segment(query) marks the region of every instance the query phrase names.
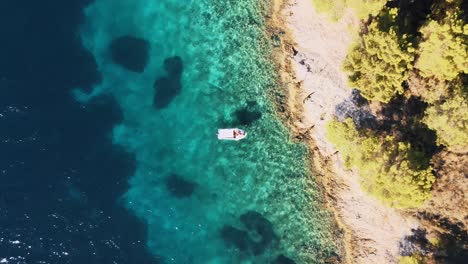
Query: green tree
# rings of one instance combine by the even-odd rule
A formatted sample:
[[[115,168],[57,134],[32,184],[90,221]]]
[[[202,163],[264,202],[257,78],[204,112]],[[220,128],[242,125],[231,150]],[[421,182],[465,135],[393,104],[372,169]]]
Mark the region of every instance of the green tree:
[[[417,254],[416,255],[408,256],[404,256],[399,259],[398,264],[422,264],[423,262],[422,257]]]
[[[468,73],[468,25],[464,25],[463,21],[459,16],[460,12],[458,8],[447,12],[447,16],[441,21],[437,21],[431,20],[424,26],[420,30],[423,35],[423,40],[420,44],[418,51],[419,57],[414,66],[419,70],[422,77],[434,77],[440,80],[453,80],[461,73]]]
[[[425,114],[426,114],[423,120],[429,128],[435,130],[438,137],[438,143],[447,146],[448,149],[456,152],[461,151],[465,151],[468,146],[468,103],[460,88],[455,90],[452,96],[441,102],[442,103],[437,102],[427,108]]]
[[[326,13],[334,20],[340,19],[348,8],[353,9],[356,15],[360,19],[366,19],[370,16],[376,16],[385,4],[387,0],[336,0],[332,1],[328,0],[312,0],[317,11],[321,12]]]
[[[468,144],[468,109],[466,85],[463,83],[461,75],[468,73],[468,27],[460,17],[461,12],[458,6],[459,1],[451,1],[454,3],[444,5],[436,10],[444,10],[444,17],[438,21],[431,20],[420,30],[423,36],[422,41],[418,49],[418,58],[415,64],[416,71],[409,79],[408,83],[413,94],[419,95],[428,104],[423,121],[430,128],[436,131],[438,138],[438,144],[446,146],[451,151],[465,151]]]
[[[393,136],[387,136],[382,138],[369,131],[363,133],[359,133],[351,119],[347,119],[344,123],[334,120],[327,124],[327,137],[336,147],[340,152],[345,162],[346,168],[356,168],[361,178],[361,186],[369,193],[389,205],[396,208],[410,208],[419,206],[430,197],[430,190],[435,178],[432,172],[432,168],[421,164],[414,164],[410,163],[409,156],[412,150],[410,144],[405,142],[397,142]]]
[[[363,35],[361,41],[351,49],[344,62],[343,68],[348,74],[350,86],[359,89],[364,97],[370,100],[377,100],[381,102],[387,103],[394,95],[403,93],[402,82],[408,78],[408,71],[414,58],[414,50],[406,40],[405,35],[399,38],[394,27],[390,27],[387,32],[381,31],[377,21],[373,21],[368,27],[367,33]],[[388,11],[394,18],[396,15],[396,10],[392,9]]]
[[[458,85],[454,82],[450,82],[433,78],[424,78],[417,73],[417,71],[412,71],[409,76],[407,82],[412,95],[419,96],[423,99],[422,100],[430,104],[437,103],[442,98],[446,98],[449,94],[450,88]]]

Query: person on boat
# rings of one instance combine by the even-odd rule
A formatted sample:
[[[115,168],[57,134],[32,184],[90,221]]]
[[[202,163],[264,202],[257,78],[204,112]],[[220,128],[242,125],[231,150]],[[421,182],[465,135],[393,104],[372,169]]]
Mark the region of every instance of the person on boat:
[[[242,136],[244,134],[242,130],[234,130],[233,133],[233,137],[236,138],[238,136]]]

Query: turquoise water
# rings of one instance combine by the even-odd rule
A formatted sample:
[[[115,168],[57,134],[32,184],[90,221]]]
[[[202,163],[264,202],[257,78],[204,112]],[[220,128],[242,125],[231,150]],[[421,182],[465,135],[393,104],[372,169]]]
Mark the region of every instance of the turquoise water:
[[[306,149],[303,145],[291,142],[287,131],[276,117],[268,94],[277,87],[277,77],[271,58],[272,44],[265,32],[264,24],[270,2],[257,0],[230,0],[224,1],[206,0],[188,1],[166,0],[154,1],[132,0],[96,0],[86,11],[86,19],[81,31],[82,41],[95,57],[102,75],[102,82],[88,93],[78,89],[75,94],[76,99],[85,103],[89,98],[103,93],[114,95],[123,112],[124,121],[113,128],[112,141],[136,155],[137,168],[130,182],[130,188],[120,201],[148,225],[148,250],[166,263],[270,263],[281,254],[299,263],[323,263],[325,259],[340,255],[328,212],[319,206],[320,195],[306,168]],[[147,40],[149,46],[148,63],[142,72],[131,71],[116,63],[109,50],[112,40],[122,36],[130,36]],[[216,128],[237,126],[247,130],[247,138],[239,142],[217,141]],[[181,76],[170,73],[163,67],[166,59],[176,62],[171,67],[183,66]],[[160,85],[165,92],[155,93],[153,85],[157,79],[168,75],[166,86]],[[180,82],[181,87],[178,93],[167,92]],[[178,65],[173,56],[179,57],[184,66]],[[163,99],[166,103],[156,108],[154,101],[161,103]]]

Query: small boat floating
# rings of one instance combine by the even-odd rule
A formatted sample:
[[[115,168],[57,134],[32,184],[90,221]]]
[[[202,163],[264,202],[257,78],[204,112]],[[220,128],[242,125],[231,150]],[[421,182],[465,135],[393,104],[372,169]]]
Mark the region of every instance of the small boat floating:
[[[219,140],[233,140],[237,141],[242,139],[246,137],[248,135],[247,134],[244,130],[236,128],[229,128],[227,129],[218,129],[218,131],[217,135]]]

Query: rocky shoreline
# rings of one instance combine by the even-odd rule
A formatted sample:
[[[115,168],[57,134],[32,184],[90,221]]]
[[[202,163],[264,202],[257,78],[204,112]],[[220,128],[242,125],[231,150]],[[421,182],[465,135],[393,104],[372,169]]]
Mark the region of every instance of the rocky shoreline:
[[[274,56],[278,66],[280,77],[284,91],[277,96],[273,95],[282,119],[291,130],[295,140],[306,142],[310,148],[311,162],[316,180],[323,185],[327,205],[334,214],[337,224],[344,234],[345,246],[339,263],[396,263],[400,255],[400,244],[411,231],[419,225],[416,219],[406,216],[395,210],[387,207],[368,195],[360,188],[358,175],[354,172],[345,169],[338,153],[334,147],[326,138],[326,123],[334,117],[337,111],[352,112],[354,95],[347,85],[346,76],[341,70],[341,65],[352,42],[353,34],[357,34],[358,22],[352,12],[347,12],[343,18],[335,23],[328,20],[325,16],[316,12],[310,0],[273,0],[273,15],[270,19],[268,30],[274,43],[282,42],[275,49]]]

